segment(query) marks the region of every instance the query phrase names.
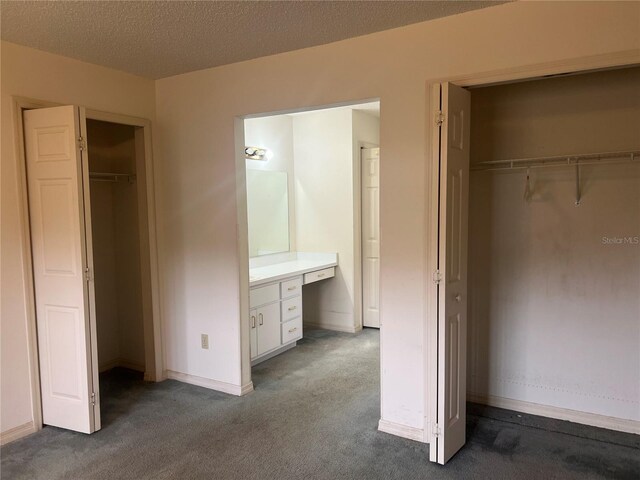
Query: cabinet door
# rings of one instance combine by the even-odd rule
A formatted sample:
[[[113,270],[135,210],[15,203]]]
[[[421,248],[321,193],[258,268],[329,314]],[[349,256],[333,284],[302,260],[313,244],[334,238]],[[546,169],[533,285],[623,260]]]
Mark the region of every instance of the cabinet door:
[[[280,332],[280,302],[262,307],[257,309],[257,349],[258,355],[265,353],[278,347],[281,345]]]
[[[250,312],[250,355],[252,360],[258,355],[257,338],[257,330],[258,324],[257,313],[257,309],[251,309]]]

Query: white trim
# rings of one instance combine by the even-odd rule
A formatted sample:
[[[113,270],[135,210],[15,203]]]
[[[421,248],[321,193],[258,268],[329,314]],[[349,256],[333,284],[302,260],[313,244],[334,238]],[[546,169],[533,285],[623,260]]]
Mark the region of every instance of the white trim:
[[[243,396],[254,391],[254,387],[252,382],[249,382],[241,387],[240,394],[240,396]]]
[[[432,188],[426,196],[426,209],[425,213],[426,233],[425,248],[427,252],[425,274],[426,304],[425,327],[426,339],[424,347],[426,371],[425,373],[426,385],[425,410],[428,414],[424,424],[437,423],[437,413],[435,407],[437,400],[437,386],[435,381],[437,368],[437,354],[435,348],[437,344],[437,290],[429,277],[437,264],[437,228],[432,228],[437,223],[432,223],[437,212],[438,200],[438,176],[435,168],[438,153],[437,134],[434,115],[438,108],[435,104],[437,86],[443,82],[452,82],[460,86],[468,87],[512,82],[568,72],[583,73],[594,70],[624,67],[640,63],[640,51],[636,49],[610,53],[521,66],[485,72],[477,72],[452,77],[426,79],[426,123],[427,127],[425,155],[426,184]],[[434,439],[428,431],[429,439]]]
[[[117,367],[120,367],[140,372],[145,372],[145,366],[137,363],[128,361],[122,358],[117,358],[99,366],[99,373],[102,373]],[[145,380],[147,380],[147,375],[145,375]]]
[[[26,423],[10,429],[4,432],[0,433],[0,445],[5,445],[9,443],[19,439],[36,432],[38,429],[32,420]]]
[[[162,373],[164,369],[164,351],[161,304],[160,299],[160,282],[157,225],[156,213],[157,209],[157,200],[155,192],[155,180],[152,145],[151,121],[143,118],[85,108],[86,119],[115,123],[136,127],[136,157],[142,152],[144,156],[142,163],[144,170],[145,204],[143,208],[147,214],[139,217],[139,223],[144,222],[145,235],[140,232],[141,254],[141,267],[143,303],[146,292],[150,293],[151,314],[143,312],[145,353],[146,368],[145,373],[145,380],[158,381],[164,380]],[[140,142],[138,136],[139,129],[143,129]],[[136,169],[138,169],[139,159],[136,159]],[[144,252],[148,252],[146,259]]]
[[[588,412],[584,412],[547,405],[538,404],[525,401],[496,396],[468,393],[467,398],[468,401],[499,408],[511,410],[528,414],[541,416],[613,430],[635,434],[640,434],[640,422],[633,420],[607,416]]]
[[[378,430],[389,434],[405,438],[423,443],[426,443],[423,429],[408,426],[392,422],[380,418],[378,426]]]
[[[272,358],[281,354],[297,346],[297,341],[287,344],[260,356],[256,357],[250,361],[252,367],[262,362]]]
[[[242,386],[228,383],[206,378],[170,370],[166,370],[166,377],[175,380],[185,383],[210,389],[237,396],[242,396],[253,391],[253,384],[250,382]]]
[[[323,324],[305,322],[304,326],[312,329],[316,329],[336,331],[347,333],[356,333],[362,330],[363,327],[361,325],[357,326],[346,326],[337,324],[327,323],[321,323]]]

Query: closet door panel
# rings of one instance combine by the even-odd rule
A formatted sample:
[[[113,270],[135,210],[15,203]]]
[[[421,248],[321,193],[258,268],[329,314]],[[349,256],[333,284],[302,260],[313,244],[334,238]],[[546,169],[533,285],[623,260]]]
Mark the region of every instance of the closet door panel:
[[[86,268],[86,250],[82,156],[79,139],[81,120],[79,109],[73,106],[59,107],[24,111],[24,125],[33,267],[43,418],[43,423],[91,434],[97,427],[95,414],[94,377],[91,344],[91,327]]]

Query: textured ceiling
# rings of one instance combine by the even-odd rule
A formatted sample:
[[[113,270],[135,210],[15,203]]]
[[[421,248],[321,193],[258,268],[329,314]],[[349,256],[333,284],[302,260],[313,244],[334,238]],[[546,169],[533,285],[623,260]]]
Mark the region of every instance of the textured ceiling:
[[[1,0],[1,39],[27,46],[114,68],[150,78],[158,78],[331,42],[494,5],[502,2],[480,1],[152,1],[13,1]]]

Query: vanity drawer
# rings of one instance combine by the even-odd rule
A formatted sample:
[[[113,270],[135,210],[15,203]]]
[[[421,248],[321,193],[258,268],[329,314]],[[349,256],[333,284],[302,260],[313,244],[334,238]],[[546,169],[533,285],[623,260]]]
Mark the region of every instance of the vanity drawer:
[[[331,267],[325,269],[312,272],[308,273],[304,275],[304,284],[307,284],[333,277],[335,276],[335,267]]]
[[[282,333],[282,343],[283,345],[293,341],[298,340],[302,338],[302,317],[297,318],[286,322],[281,325]]]
[[[302,314],[302,296],[298,296],[287,300],[282,300],[282,313],[281,311],[282,318],[282,322],[285,322]]]
[[[277,301],[280,299],[279,284],[274,284],[262,287],[258,287],[250,290],[250,308],[254,308],[258,306]]]
[[[302,277],[298,277],[287,281],[281,282],[281,298],[285,299],[290,297],[297,296],[301,294],[302,281]]]

